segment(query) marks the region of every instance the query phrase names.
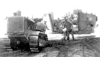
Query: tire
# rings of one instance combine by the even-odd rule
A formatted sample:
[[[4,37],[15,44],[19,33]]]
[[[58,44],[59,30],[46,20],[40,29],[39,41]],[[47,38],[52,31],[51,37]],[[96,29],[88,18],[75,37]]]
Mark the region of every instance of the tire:
[[[10,40],[10,45],[12,50],[17,50],[18,49],[17,46],[17,39],[13,37],[11,37]]]

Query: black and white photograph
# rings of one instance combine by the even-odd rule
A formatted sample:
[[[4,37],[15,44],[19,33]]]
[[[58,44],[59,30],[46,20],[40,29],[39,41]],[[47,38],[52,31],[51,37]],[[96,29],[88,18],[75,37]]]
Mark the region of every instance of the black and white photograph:
[[[100,57],[100,19],[99,21],[100,15],[100,7],[99,9],[100,1],[98,0],[0,0],[0,57]]]

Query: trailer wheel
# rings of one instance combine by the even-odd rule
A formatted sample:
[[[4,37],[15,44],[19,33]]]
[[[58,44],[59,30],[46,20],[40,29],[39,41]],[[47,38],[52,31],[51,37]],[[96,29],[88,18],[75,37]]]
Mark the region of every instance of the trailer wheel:
[[[12,50],[17,50],[17,39],[13,37],[11,37],[10,40],[10,45]]]

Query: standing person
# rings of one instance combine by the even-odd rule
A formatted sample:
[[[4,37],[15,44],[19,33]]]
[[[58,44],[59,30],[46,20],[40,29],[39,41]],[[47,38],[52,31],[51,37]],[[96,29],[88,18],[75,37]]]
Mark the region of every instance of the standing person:
[[[44,23],[46,27],[47,30],[49,30],[48,26],[47,25],[47,21],[44,21]]]
[[[72,22],[68,19],[65,18],[65,20],[64,25],[66,29],[65,36],[66,34],[65,38],[67,35],[67,40],[71,39],[69,37],[70,33],[71,34],[73,39],[74,39],[74,37],[72,29]]]

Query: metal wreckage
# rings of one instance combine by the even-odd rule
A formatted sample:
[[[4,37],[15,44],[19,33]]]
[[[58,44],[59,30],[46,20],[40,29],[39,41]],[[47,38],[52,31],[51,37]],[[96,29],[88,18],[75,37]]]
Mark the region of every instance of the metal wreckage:
[[[30,19],[26,17],[22,16],[21,17],[21,12],[19,11],[13,14],[15,15],[11,17],[8,17],[8,24],[7,33],[10,40],[10,45],[12,50],[19,50],[19,49],[23,51],[27,51],[32,52],[32,51],[34,52],[39,51],[39,52],[43,49],[47,48],[48,47],[54,47],[52,48],[57,50],[56,51],[52,50],[41,55],[42,54],[39,54],[43,57],[53,57],[51,56],[56,57],[99,57],[100,55],[99,56],[100,50],[100,45],[99,41],[100,43],[99,37],[91,36],[92,35],[88,36],[78,37],[78,39],[72,40],[67,40],[69,41],[65,40],[61,39],[62,40],[48,40],[48,35],[44,33],[46,29],[46,25],[40,21],[43,20],[38,18],[32,19]],[[64,33],[63,29],[66,27],[64,26],[66,22],[65,23],[65,19],[70,21],[76,26],[71,27],[75,29],[72,29],[73,35],[76,34],[80,34],[78,35],[85,34],[89,34],[94,33],[94,29],[96,25],[97,20],[97,16],[93,14],[91,14],[85,13],[81,11],[77,11],[70,15],[72,16],[68,17],[70,16],[66,16],[62,19],[55,20],[52,15],[53,14],[48,14],[52,27],[53,30],[51,30],[55,33],[59,33],[62,34]],[[67,37],[66,33],[65,35],[65,39]],[[35,56],[38,57],[39,57],[39,55]]]

